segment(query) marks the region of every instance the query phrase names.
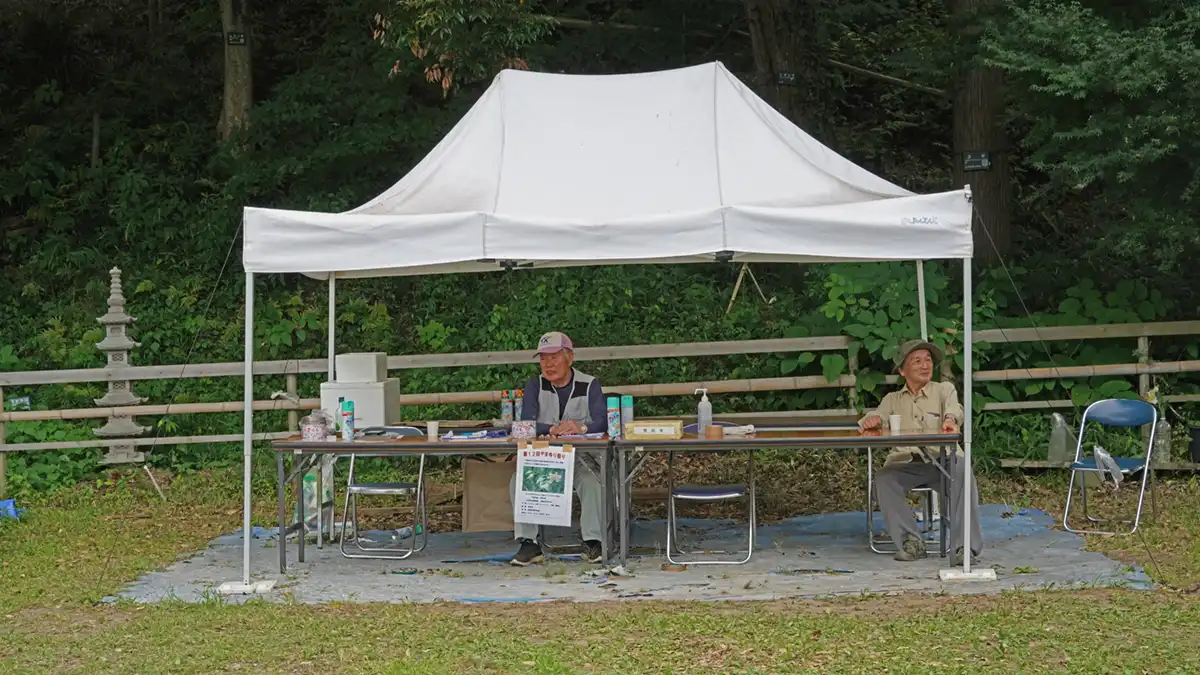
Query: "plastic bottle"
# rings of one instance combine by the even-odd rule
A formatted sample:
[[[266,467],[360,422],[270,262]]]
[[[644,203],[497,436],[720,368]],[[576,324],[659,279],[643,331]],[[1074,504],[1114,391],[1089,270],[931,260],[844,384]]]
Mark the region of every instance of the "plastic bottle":
[[[712,425],[712,406],[707,396],[707,389],[701,388],[695,390],[694,394],[702,394],[702,398],[698,404],[697,411],[697,438],[704,438],[708,427]]]
[[[405,526],[394,531],[393,538],[396,539],[407,539],[413,536],[413,526]],[[423,532],[421,525],[417,523],[416,528],[416,534],[422,534]]]
[[[353,401],[343,401],[341,405],[342,427],[342,441],[353,441],[355,437],[355,414]]]
[[[620,412],[621,426],[622,430],[626,429],[634,420],[634,410],[633,397],[630,395],[622,395],[620,401]]]
[[[620,398],[616,396],[609,396],[607,399],[607,433],[610,439],[623,438],[622,425],[622,417],[620,405]]]
[[[514,420],[521,420],[523,411],[523,400],[524,396],[523,389],[518,388],[512,392],[514,401]]]
[[[336,410],[329,415],[332,419],[332,434],[340,438],[342,426],[342,411],[345,401],[345,397],[339,397]]]
[[[501,423],[506,426],[511,424],[513,420],[513,403],[508,390],[502,391],[501,404]]]
[[[1171,461],[1172,441],[1172,431],[1171,426],[1167,420],[1160,416],[1155,433],[1154,447],[1151,454],[1151,465],[1157,467],[1167,462]]]
[[[1071,442],[1073,435],[1063,415],[1054,412],[1051,416],[1051,423],[1052,427],[1047,456],[1048,461],[1055,465],[1070,463],[1074,458],[1074,449]]]

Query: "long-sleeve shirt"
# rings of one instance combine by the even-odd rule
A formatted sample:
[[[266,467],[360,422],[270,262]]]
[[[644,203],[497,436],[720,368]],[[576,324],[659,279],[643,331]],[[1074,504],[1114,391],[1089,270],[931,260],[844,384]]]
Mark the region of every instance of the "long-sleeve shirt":
[[[588,388],[587,397],[587,405],[591,422],[586,431],[591,434],[607,430],[607,405],[598,379],[593,379]],[[537,421],[539,412],[539,393],[541,389],[541,375],[529,380],[523,393],[521,421]],[[572,371],[572,380],[562,387],[555,387],[559,404],[559,419],[564,422],[563,414],[574,387],[574,371]],[[547,435],[552,425],[539,422],[537,429],[538,435]],[[584,420],[574,420],[582,425]]]
[[[946,418],[952,419],[956,425],[961,426],[964,412],[953,383],[930,381],[915,395],[906,387],[888,394],[883,398],[878,407],[866,416],[877,415],[887,424],[891,415],[899,415],[901,419],[901,431],[910,432],[939,433]],[[899,447],[888,454],[885,464],[892,464],[913,461],[915,455],[921,457],[920,451],[913,447]]]

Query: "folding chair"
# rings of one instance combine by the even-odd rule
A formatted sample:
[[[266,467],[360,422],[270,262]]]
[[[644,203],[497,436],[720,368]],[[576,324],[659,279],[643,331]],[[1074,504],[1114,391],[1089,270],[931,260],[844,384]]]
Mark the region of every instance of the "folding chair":
[[[756,509],[754,463],[754,450],[748,453],[748,484],[712,485],[676,485],[674,481],[673,465],[675,452],[668,453],[668,482],[669,486],[668,503],[666,557],[670,563],[680,565],[738,565],[747,563],[752,558],[756,527]],[[745,498],[748,502],[748,541],[744,559],[737,560],[720,560],[702,559],[680,560],[672,557],[678,539],[677,528],[676,502],[680,500],[695,503],[708,503]],[[695,425],[689,425],[685,430],[695,434]],[[681,548],[680,555],[688,555]],[[726,427],[725,423],[713,422]]]
[[[910,492],[920,494],[920,502],[923,506],[918,515],[920,534],[926,546],[941,547],[940,553],[943,558],[948,552],[948,539],[945,535],[942,520],[946,517],[938,512],[938,491],[932,487],[918,487]],[[869,549],[878,554],[893,554],[897,552],[897,546],[884,532],[880,538],[874,530],[875,498],[873,449],[868,447],[867,458],[867,528]]]
[[[1102,481],[1106,472],[1094,456],[1083,458],[1083,446],[1088,422],[1095,422],[1105,427],[1117,427],[1132,428],[1150,424],[1151,428],[1144,457],[1114,457],[1117,467],[1123,476],[1133,476],[1140,472],[1142,476],[1139,490],[1137,510],[1133,520],[1113,520],[1133,526],[1126,534],[1133,534],[1140,524],[1147,484],[1151,484],[1151,499],[1152,513],[1156,511],[1153,484],[1153,468],[1151,460],[1157,428],[1158,410],[1149,403],[1134,399],[1106,399],[1092,404],[1085,410],[1080,426],[1075,457],[1071,467],[1071,474],[1063,520],[1064,530],[1080,534],[1114,534],[1114,531],[1073,529],[1069,524],[1072,501],[1077,476],[1082,473],[1098,474]],[[1083,503],[1083,515],[1088,522],[1098,524],[1108,522],[1114,519],[1100,519],[1089,516],[1087,504],[1087,479],[1080,476],[1080,497]]]
[[[347,492],[344,506],[340,542],[340,552],[347,558],[389,559],[398,560],[405,559],[425,548],[428,534],[427,521],[427,509],[423,478],[425,455],[420,455],[417,479],[415,483],[356,483],[355,465],[358,454],[351,454],[347,482]],[[360,541],[357,517],[357,500],[359,495],[374,496],[414,496],[414,527],[406,548],[378,547],[364,547]],[[413,427],[389,427],[388,433],[400,436],[425,436],[423,431]],[[346,551],[347,523],[352,523],[354,528],[354,544],[358,552]],[[421,540],[420,545],[416,546],[418,536]]]

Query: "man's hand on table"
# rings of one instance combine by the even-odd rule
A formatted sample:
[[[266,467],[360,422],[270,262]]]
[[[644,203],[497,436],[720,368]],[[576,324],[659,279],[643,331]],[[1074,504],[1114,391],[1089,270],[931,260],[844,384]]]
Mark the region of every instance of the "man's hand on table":
[[[958,433],[959,429],[958,425],[954,419],[948,417],[943,420],[942,431],[944,433]]]
[[[859,425],[861,430],[866,431],[878,430],[882,425],[882,418],[876,414],[869,414],[860,421]]]
[[[564,421],[550,428],[549,433],[552,436],[578,435],[583,433],[583,427],[575,421]]]

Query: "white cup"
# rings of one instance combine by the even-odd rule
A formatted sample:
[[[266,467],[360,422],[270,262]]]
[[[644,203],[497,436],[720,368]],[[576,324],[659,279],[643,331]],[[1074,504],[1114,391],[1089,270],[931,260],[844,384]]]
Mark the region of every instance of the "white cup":
[[[439,435],[439,421],[428,421],[427,424],[428,440],[431,442],[437,442]]]
[[[895,414],[889,416],[889,434],[899,434],[901,431],[901,415]]]

